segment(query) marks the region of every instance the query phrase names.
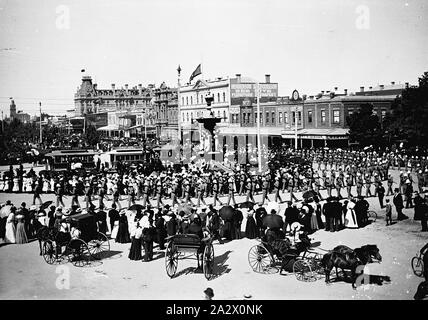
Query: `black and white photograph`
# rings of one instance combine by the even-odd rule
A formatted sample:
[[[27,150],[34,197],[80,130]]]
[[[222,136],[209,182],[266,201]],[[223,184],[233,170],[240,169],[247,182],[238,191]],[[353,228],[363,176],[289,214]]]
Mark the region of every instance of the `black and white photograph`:
[[[424,0],[69,0],[0,0],[0,300],[153,300],[170,302],[163,316],[198,318],[211,310],[221,319],[221,314],[262,315],[263,301],[293,300],[356,300],[428,300],[428,2]],[[182,305],[211,299],[214,310]],[[234,306],[229,313],[221,305],[216,309],[215,300]]]

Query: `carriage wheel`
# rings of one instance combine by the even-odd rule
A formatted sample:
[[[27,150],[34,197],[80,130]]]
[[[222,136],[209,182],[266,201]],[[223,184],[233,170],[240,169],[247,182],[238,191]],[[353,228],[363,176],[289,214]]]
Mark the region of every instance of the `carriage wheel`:
[[[69,258],[73,265],[77,267],[82,267],[86,266],[90,264],[91,256],[88,245],[83,240],[79,239],[72,239],[67,246],[67,251],[70,253]]]
[[[317,254],[312,258],[310,260],[310,264],[311,268],[315,274],[321,275],[324,274],[324,269],[321,262],[322,260],[322,255],[318,254]]]
[[[165,256],[165,261],[166,271],[169,277],[172,278],[175,274],[177,270],[178,264],[178,252],[172,241],[170,241],[167,246]]]
[[[214,274],[213,275],[214,263],[214,249],[212,244],[207,244],[205,247],[203,255],[203,270],[206,280],[210,280]]]
[[[299,259],[294,262],[293,267],[293,271],[297,279],[297,280],[306,282],[309,281],[316,279],[311,267],[310,263],[308,261],[301,259]]]
[[[371,210],[367,212],[368,218],[369,221],[373,223],[377,220],[377,213],[374,211]]]
[[[96,239],[91,240],[88,244],[89,249],[91,256],[98,260],[105,258],[110,250],[110,246],[109,241],[106,235],[100,232],[98,232],[96,238]]]
[[[271,254],[270,253],[263,245],[256,245],[252,247],[251,247],[248,254],[248,260],[250,265],[253,270],[254,271],[260,273],[268,273],[268,272],[274,261]]]
[[[53,241],[48,240],[43,243],[42,254],[44,259],[48,264],[52,264],[55,263],[56,259],[56,255],[55,248],[52,242]]]
[[[411,264],[413,271],[416,276],[421,277],[423,273],[424,269],[424,265],[422,260],[420,257],[416,256],[412,258],[411,263]]]

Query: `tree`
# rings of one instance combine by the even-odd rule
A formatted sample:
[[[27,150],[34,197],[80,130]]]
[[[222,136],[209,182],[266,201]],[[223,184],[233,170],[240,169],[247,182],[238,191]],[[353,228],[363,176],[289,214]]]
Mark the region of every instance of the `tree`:
[[[359,110],[346,118],[349,129],[349,137],[351,142],[358,142],[362,146],[370,146],[368,145],[378,146],[382,144],[382,134],[381,125],[378,116],[375,114],[373,114],[373,105],[369,104],[361,104]]]
[[[100,136],[94,125],[89,125],[86,129],[85,137],[88,144],[93,147],[97,145],[100,141]]]
[[[393,103],[391,107],[391,115],[385,120],[385,129],[389,132],[393,142],[398,143],[405,142],[408,147],[413,147],[417,146],[428,147],[428,141],[428,72],[425,72],[419,80],[419,86],[411,87],[404,90],[401,97],[398,97]]]

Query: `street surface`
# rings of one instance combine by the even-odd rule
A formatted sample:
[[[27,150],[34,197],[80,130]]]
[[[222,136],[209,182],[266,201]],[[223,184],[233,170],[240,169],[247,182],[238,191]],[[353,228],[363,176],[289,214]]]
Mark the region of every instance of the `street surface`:
[[[130,244],[119,244],[111,241],[111,256],[101,261],[97,261],[86,267],[80,268],[68,263],[57,265],[48,265],[39,254],[38,243],[34,241],[23,245],[0,245],[0,299],[159,299],[198,300],[203,298],[203,292],[208,286],[214,289],[215,299],[237,300],[244,299],[244,295],[250,295],[252,299],[354,299],[361,300],[384,299],[412,299],[418,285],[423,280],[413,274],[410,263],[411,259],[428,240],[428,233],[420,233],[421,227],[420,222],[413,221],[413,209],[404,209],[403,213],[411,218],[386,227],[377,197],[368,199],[371,209],[378,212],[378,221],[364,228],[355,230],[347,229],[337,232],[328,232],[320,230],[311,235],[313,242],[319,242],[319,246],[314,249],[321,253],[338,245],[343,244],[353,248],[368,244],[377,244],[383,259],[381,263],[368,264],[365,268],[365,273],[377,279],[387,276],[391,281],[360,285],[356,290],[352,289],[351,284],[341,281],[326,285],[323,278],[313,282],[301,282],[292,274],[260,274],[253,272],[248,263],[247,255],[250,248],[259,241],[244,238],[220,245],[214,240],[216,278],[210,281],[206,280],[202,272],[195,272],[196,260],[179,260],[176,278],[171,279],[166,275],[164,253],[155,246],[154,253],[154,260],[150,262],[132,261],[128,259]],[[10,194],[0,193],[0,203],[9,199],[18,206],[23,200],[30,206],[33,194]],[[54,200],[54,194],[42,194],[43,201]],[[246,197],[237,197],[238,203],[244,201]],[[64,204],[69,205],[72,197],[68,197]],[[242,231],[245,231],[246,219],[242,224]],[[128,201],[124,199],[121,203],[124,207]],[[256,200],[261,201],[261,195],[256,195]],[[399,173],[394,171],[395,182]],[[83,204],[83,196],[78,200]],[[393,210],[393,220],[397,216]],[[301,193],[296,194],[301,200]],[[212,201],[209,197],[207,203]]]

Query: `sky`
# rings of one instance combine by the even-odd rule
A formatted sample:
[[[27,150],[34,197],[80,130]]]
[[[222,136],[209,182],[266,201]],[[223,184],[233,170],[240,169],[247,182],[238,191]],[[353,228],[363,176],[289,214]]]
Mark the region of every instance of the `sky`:
[[[331,90],[335,87],[357,92],[360,86],[374,86],[391,82],[417,84],[418,79],[428,68],[428,0],[380,0],[376,1],[332,0],[126,0],[0,0],[0,110],[4,111],[4,117],[9,116],[10,97],[14,98],[17,108],[33,115],[39,111],[38,103],[42,102],[42,111],[52,114],[63,114],[74,107],[73,98],[82,76],[81,69],[97,83],[99,88],[110,89],[113,82],[117,87],[166,83],[170,86],[177,86],[177,65],[182,67],[182,81],[186,82],[198,64],[202,63],[204,80],[240,74],[263,81],[265,74],[271,74],[271,81],[279,83],[279,95],[288,97],[295,88],[302,94],[314,95],[323,90]]]

